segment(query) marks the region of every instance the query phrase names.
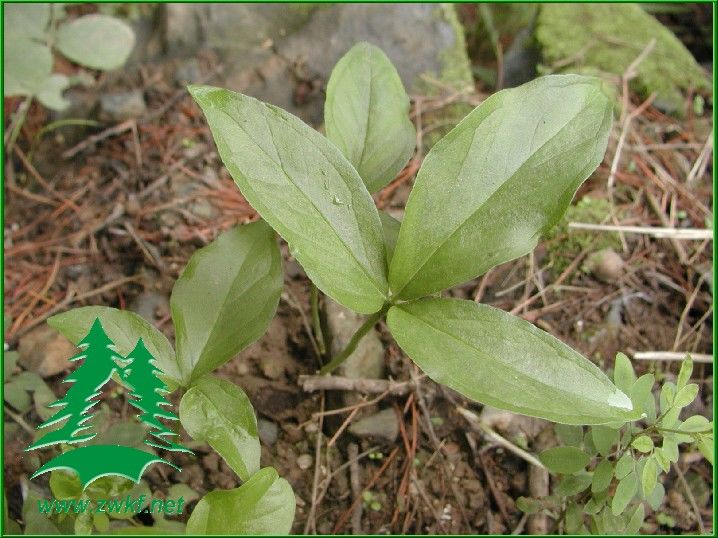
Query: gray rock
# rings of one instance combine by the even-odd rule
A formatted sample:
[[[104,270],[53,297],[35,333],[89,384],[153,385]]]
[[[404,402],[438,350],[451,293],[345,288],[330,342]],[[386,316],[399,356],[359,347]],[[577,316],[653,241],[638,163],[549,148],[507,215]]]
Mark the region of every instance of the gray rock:
[[[25,370],[35,373],[44,378],[56,375],[67,369],[70,365],[69,359],[77,353],[76,347],[54,329],[48,326],[41,326],[28,333],[20,339],[18,346],[19,357],[18,362]]]
[[[225,85],[284,108],[313,124],[321,124],[323,104],[322,90],[337,60],[357,42],[368,41],[382,48],[395,65],[406,87],[412,92],[431,93],[441,91],[421,78],[428,75],[446,85],[461,88],[472,84],[470,66],[466,52],[462,28],[452,5],[408,4],[380,4],[295,5],[165,4],[165,43],[168,51],[193,52],[205,46],[218,51],[225,65]]]
[[[384,439],[389,442],[393,442],[397,438],[399,431],[399,426],[398,419],[395,409],[389,408],[361,419],[349,426],[349,432],[358,437],[371,437]]]
[[[337,370],[338,375],[354,378],[383,378],[385,369],[384,360],[384,349],[376,330],[372,328],[360,341],[355,350]],[[341,352],[346,346],[355,332],[365,320],[365,316],[360,315],[338,304],[327,297],[325,301],[325,306],[328,330],[331,342],[330,347],[332,357]]]
[[[132,91],[103,94],[100,98],[101,115],[113,121],[121,121],[142,116],[146,111],[146,105],[144,96],[141,90],[137,89]]]
[[[139,294],[132,302],[129,308],[146,320],[151,323],[166,316],[170,311],[169,301],[167,296],[151,291],[146,291]]]
[[[262,443],[268,446],[272,446],[277,442],[279,431],[278,425],[274,422],[260,418],[257,422],[258,431],[259,437]]]

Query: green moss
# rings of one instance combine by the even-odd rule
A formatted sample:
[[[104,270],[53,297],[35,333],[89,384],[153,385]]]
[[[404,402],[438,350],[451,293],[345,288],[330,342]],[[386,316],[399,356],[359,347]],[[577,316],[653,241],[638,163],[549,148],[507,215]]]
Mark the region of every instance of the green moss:
[[[665,109],[683,115],[684,103],[683,92],[689,88],[705,90],[711,89],[709,79],[690,53],[671,31],[636,4],[547,4],[541,7],[536,28],[536,39],[542,50],[543,59],[542,72],[551,72],[556,70],[594,74],[622,75],[643,50],[652,38],[656,39],[655,49],[638,65],[638,75],[632,82],[633,89],[645,96],[655,91],[657,95],[657,103]]]
[[[548,257],[551,264],[551,271],[554,276],[560,275],[572,261],[584,251],[594,252],[606,248],[621,249],[621,244],[619,235],[615,233],[599,233],[590,231],[568,230],[568,222],[578,222],[594,224],[603,223],[610,213],[610,204],[608,200],[601,198],[584,197],[577,203],[569,207],[560,223],[551,230],[545,238]]]

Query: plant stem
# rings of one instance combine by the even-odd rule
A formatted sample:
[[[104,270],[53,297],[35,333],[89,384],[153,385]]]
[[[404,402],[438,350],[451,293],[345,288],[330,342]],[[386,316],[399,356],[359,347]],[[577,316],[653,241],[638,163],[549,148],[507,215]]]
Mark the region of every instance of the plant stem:
[[[312,321],[316,340],[319,353],[323,356],[326,352],[325,340],[324,339],[319,312],[319,292],[317,287],[312,283],[310,288],[311,308]]]
[[[361,326],[356,331],[345,348],[320,369],[320,374],[325,375],[330,373],[345,361],[355,350],[360,341],[380,319],[384,316],[388,309],[389,305],[387,304],[379,311],[369,316]]]

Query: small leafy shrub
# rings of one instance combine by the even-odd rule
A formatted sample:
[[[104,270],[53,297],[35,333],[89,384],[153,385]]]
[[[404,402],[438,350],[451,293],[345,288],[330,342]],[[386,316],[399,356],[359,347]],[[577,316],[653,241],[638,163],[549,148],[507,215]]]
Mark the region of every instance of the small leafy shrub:
[[[615,359],[614,383],[630,397],[635,409],[640,410],[644,418],[637,422],[616,422],[584,429],[579,426],[556,425],[555,430],[562,445],[545,451],[538,456],[542,463],[560,478],[554,495],[541,499],[519,498],[518,507],[528,513],[543,511],[554,517],[559,528],[566,534],[638,534],[644,519],[647,506],[657,511],[666,495],[661,477],[669,472],[671,465],[678,462],[680,444],[696,448],[713,465],[713,423],[699,414],[679,420],[681,412],[698,396],[698,385],[689,383],[693,363],[689,357],[683,361],[676,383],[665,381],[658,391],[653,374],[645,374],[637,378],[628,358],[620,352]]]
[[[401,223],[379,213],[370,195],[390,182],[412,156],[416,134],[408,117],[409,101],[396,70],[380,49],[368,44],[358,44],[339,61],[329,80],[325,108],[326,138],[286,111],[236,92],[207,86],[189,86],[189,91],[205,113],[221,157],[246,199],[289,244],[290,251],[320,290],[345,307],[369,316],[346,349],[321,369],[326,374],[348,356],[359,338],[384,316],[397,343],[429,377],[480,403],[568,424],[601,424],[640,418],[629,399],[599,368],[551,335],[506,312],[474,302],[440,297],[440,291],[479,276],[494,266],[530,252],[545,233],[559,221],[579,186],[602,161],[612,121],[612,104],[597,78],[571,75],[548,76],[489,97],[430,150],[419,171]]]
[[[187,522],[186,531],[191,534],[287,534],[291,528],[295,509],[295,499],[291,486],[271,467],[260,469],[260,447],[255,414],[248,397],[237,385],[210,374],[263,334],[276,311],[283,281],[280,252],[273,232],[263,221],[226,231],[193,255],[173,288],[171,299],[171,310],[176,336],[176,351],[158,329],[133,312],[98,306],[82,307],[51,317],[47,322],[75,344],[79,343],[95,319],[99,318],[106,333],[122,356],[128,356],[140,336],[164,376],[163,381],[171,390],[184,390],[179,407],[179,420],[194,441],[205,442],[218,452],[243,483],[237,489],[212,491],[199,500]],[[57,499],[93,502],[98,500],[146,493],[147,504],[151,498],[147,485],[112,476],[96,480],[83,489],[76,475],[62,471],[52,471],[49,485]],[[27,497],[32,504],[26,515],[42,533],[49,532],[48,527],[83,534],[95,529],[105,533],[114,519],[131,519],[132,513],[84,514],[54,514],[51,519],[37,513],[37,499]],[[165,520],[161,517],[154,526],[165,532],[184,531],[184,526],[175,521]]]
[[[134,47],[135,38],[132,29],[117,18],[102,14],[87,15],[65,22],[64,4],[32,3],[8,3],[4,8],[4,96],[27,96],[36,99],[46,107],[55,110],[64,110],[70,104],[61,96],[64,90],[81,80],[53,72],[53,50],[70,60],[91,69],[110,70],[122,67]]]

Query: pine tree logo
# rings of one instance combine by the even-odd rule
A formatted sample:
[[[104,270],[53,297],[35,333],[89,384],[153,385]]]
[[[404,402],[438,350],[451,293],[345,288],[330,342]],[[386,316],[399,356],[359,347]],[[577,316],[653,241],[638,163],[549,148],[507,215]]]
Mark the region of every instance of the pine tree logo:
[[[170,410],[171,403],[166,400],[168,388],[159,376],[163,373],[157,368],[155,360],[140,337],[131,353],[125,357],[118,354],[97,317],[86,337],[78,345],[81,351],[69,360],[81,364],[63,381],[72,384],[66,395],[47,407],[60,409],[45,422],[39,426],[38,430],[56,427],[28,447],[27,451],[58,445],[81,445],[64,452],[43,465],[31,478],[56,469],[68,469],[76,472],[84,488],[98,478],[109,475],[118,475],[138,482],[147,467],[153,463],[164,463],[180,470],[178,467],[152,453],[128,446],[103,444],[86,444],[97,435],[92,420],[95,415],[93,410],[104,387],[116,373],[129,390],[129,402],[139,413],[136,418],[150,429],[145,444],[162,450],[192,452],[172,440],[179,435],[159,420],[178,421],[178,417]]]

